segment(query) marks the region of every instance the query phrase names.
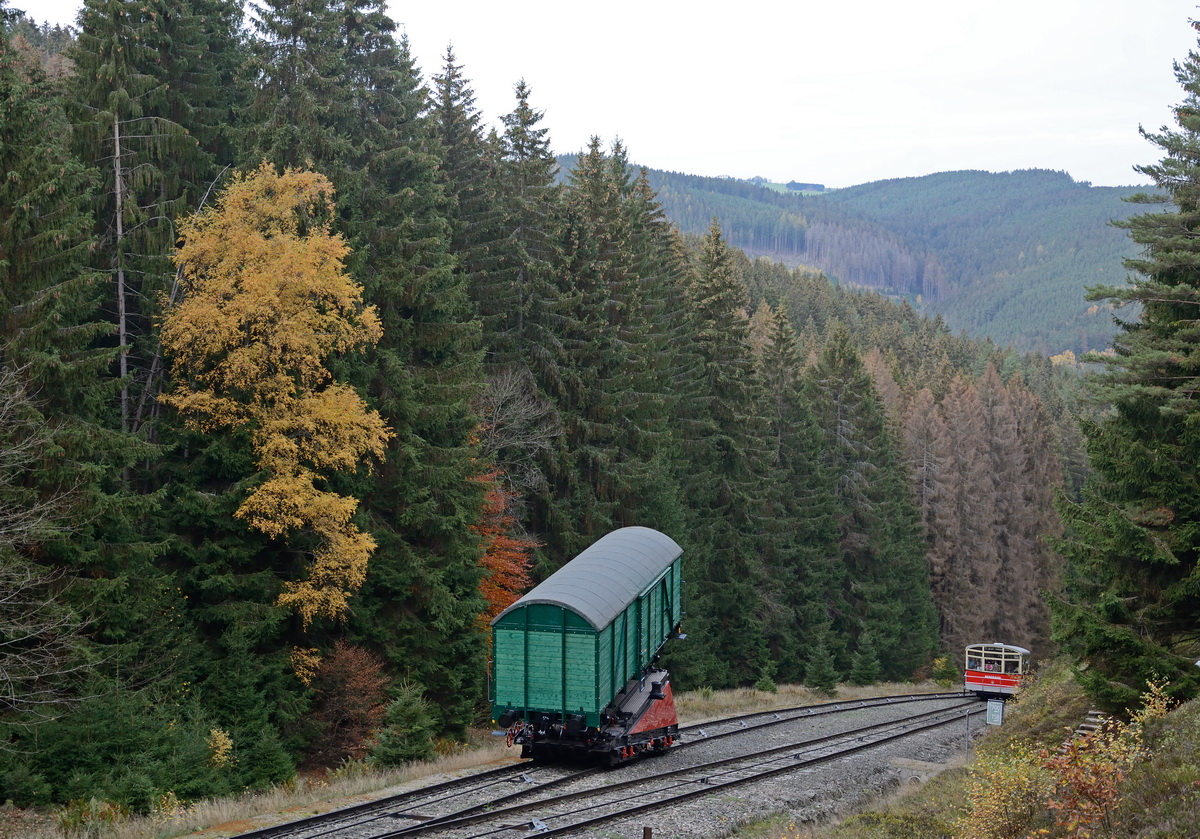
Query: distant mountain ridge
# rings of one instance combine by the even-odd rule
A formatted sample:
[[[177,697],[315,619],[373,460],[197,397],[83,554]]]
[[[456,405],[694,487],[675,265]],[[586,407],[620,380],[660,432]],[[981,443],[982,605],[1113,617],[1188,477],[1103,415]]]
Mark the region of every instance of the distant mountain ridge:
[[[1137,253],[1126,232],[1109,224],[1139,211],[1123,199],[1147,187],[1094,187],[1063,172],[1035,169],[1001,173],[968,170],[874,182],[813,195],[782,192],[753,182],[648,169],[648,177],[668,217],[686,233],[701,234],[716,216],[732,244],[750,254],[820,269],[837,283],[862,287],[907,300],[926,315],[940,314],[952,329],[1050,356],[1069,349],[1077,353],[1108,347],[1114,330],[1109,309],[1085,300],[1087,286],[1121,283],[1125,276],[1122,260]],[[573,166],[573,156],[559,158],[565,170]]]

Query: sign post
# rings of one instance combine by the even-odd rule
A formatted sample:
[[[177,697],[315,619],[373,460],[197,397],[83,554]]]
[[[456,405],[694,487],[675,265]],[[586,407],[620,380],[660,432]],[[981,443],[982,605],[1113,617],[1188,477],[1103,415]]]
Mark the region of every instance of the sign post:
[[[1005,706],[1005,701],[1001,699],[989,699],[986,714],[986,723],[989,725],[1002,725]]]

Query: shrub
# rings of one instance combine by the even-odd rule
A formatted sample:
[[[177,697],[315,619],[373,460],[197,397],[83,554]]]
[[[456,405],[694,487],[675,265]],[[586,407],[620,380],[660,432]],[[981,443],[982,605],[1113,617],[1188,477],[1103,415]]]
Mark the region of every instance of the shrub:
[[[426,760],[434,755],[435,748],[434,739],[435,723],[431,708],[420,687],[406,682],[396,689],[396,697],[387,707],[383,727],[378,731],[369,751],[370,760],[380,766],[391,767],[418,760]]]
[[[337,766],[329,770],[326,777],[329,783],[358,780],[370,776],[374,770],[372,764],[362,760],[346,758]]]
[[[955,836],[961,839],[1015,839],[1029,835],[1039,819],[1044,817],[1044,802],[1053,787],[1053,778],[1042,764],[1041,753],[1028,745],[1013,742],[1006,751],[991,751],[978,754],[970,769],[967,787],[968,811],[955,825]]]
[[[1131,836],[1200,836],[1200,702],[1195,700],[1182,706],[1163,719],[1148,721],[1144,732],[1146,746],[1152,755],[1152,759],[1136,762],[1130,769],[1123,784],[1117,814],[1125,834]]]
[[[831,697],[836,696],[838,675],[833,658],[823,637],[814,644],[807,661],[805,677],[805,686],[811,689],[818,694]]]
[[[445,737],[437,737],[434,743],[434,751],[437,757],[449,757],[466,754],[470,749],[470,744],[466,742]]]
[[[843,823],[843,829],[846,834],[870,836],[874,839],[925,839],[925,837],[945,837],[947,833],[945,824],[935,816],[927,814],[897,813],[882,813],[872,812],[852,816]]]
[[[962,674],[949,656],[934,658],[932,676],[934,682],[940,686],[948,688],[962,680]]]
[[[128,809],[112,802],[94,798],[70,800],[56,815],[56,822],[62,833],[70,839],[99,839],[109,833],[116,824],[129,816]]]
[[[213,764],[212,732],[217,728],[195,701],[158,690],[130,691],[112,682],[98,680],[91,684],[95,694],[56,720],[37,727],[37,751],[9,754],[10,767],[1,774],[5,795],[19,805],[75,802],[108,801],[139,813],[148,813],[163,794],[172,793],[185,802],[229,793],[238,786],[237,768]]]
[[[327,769],[346,759],[361,760],[366,754],[368,737],[382,722],[385,714],[387,678],[383,675],[384,662],[370,652],[339,639],[330,654],[322,659],[314,674],[312,685],[318,696],[317,708],[313,717],[321,729],[312,752],[312,762]]]
[[[1164,684],[1150,683],[1150,689],[1143,697],[1143,704],[1129,723],[1113,720],[1085,736],[1072,739],[1056,753],[1043,752],[1044,765],[1054,778],[1054,793],[1046,804],[1055,814],[1057,825],[1074,835],[1087,836],[1095,829],[1103,830],[1104,835],[1113,835],[1115,810],[1123,794],[1123,783],[1134,765],[1151,757],[1144,743],[1144,730],[1147,722],[1164,717],[1170,705]]]
[[[223,729],[214,727],[210,729],[207,743],[210,754],[208,763],[215,768],[222,769],[232,766],[235,762],[233,738]]]
[[[757,680],[754,685],[755,689],[764,692],[773,694],[778,692],[778,687],[775,681],[768,676],[764,675]]]
[[[19,803],[24,806],[49,804],[52,799],[53,787],[44,774],[35,770],[24,762],[15,762],[13,766],[0,773],[0,798]]]

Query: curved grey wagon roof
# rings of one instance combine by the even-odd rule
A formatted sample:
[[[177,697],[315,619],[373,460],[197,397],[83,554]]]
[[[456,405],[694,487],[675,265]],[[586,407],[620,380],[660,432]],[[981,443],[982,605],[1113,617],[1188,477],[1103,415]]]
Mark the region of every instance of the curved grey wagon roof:
[[[545,604],[561,606],[576,612],[598,631],[607,626],[681,555],[682,549],[674,540],[662,533],[647,527],[626,527],[605,535],[492,620],[493,625],[510,612],[531,604]]]
[[[966,649],[985,647],[999,648],[1025,655],[1031,655],[1030,650],[1014,645],[998,642],[992,642],[990,643],[978,643],[966,645]]]

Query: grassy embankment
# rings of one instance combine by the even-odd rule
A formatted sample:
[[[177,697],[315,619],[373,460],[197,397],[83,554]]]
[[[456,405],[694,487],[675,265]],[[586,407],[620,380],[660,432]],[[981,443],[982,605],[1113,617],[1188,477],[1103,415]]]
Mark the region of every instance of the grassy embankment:
[[[1063,663],[1052,663],[1043,668],[1033,686],[1007,707],[1004,725],[990,730],[975,744],[971,765],[950,768],[926,783],[831,825],[797,825],[781,815],[740,829],[733,835],[747,839],[972,839],[1043,837],[1087,837],[1111,839],[1193,839],[1200,836],[1200,700],[1186,703],[1159,717],[1148,717],[1137,734],[1115,737],[1077,755],[1053,772],[1043,765],[1086,717],[1090,704]],[[1068,812],[1047,806],[1049,800],[1075,805],[1076,826],[1064,825]],[[968,820],[968,801],[991,808],[987,819]]]

